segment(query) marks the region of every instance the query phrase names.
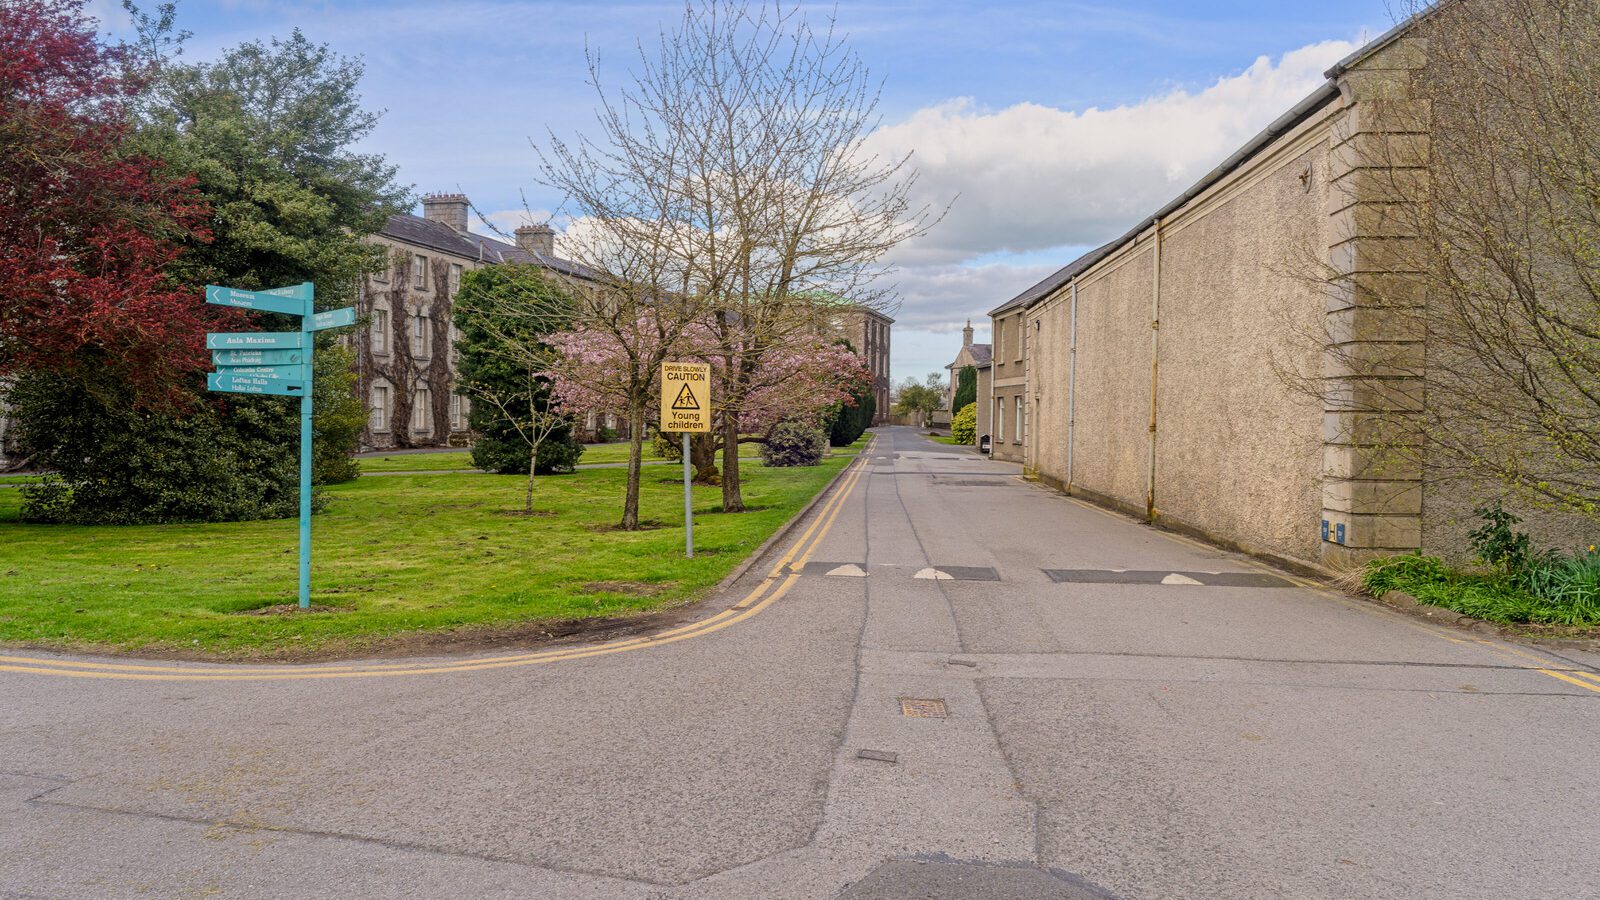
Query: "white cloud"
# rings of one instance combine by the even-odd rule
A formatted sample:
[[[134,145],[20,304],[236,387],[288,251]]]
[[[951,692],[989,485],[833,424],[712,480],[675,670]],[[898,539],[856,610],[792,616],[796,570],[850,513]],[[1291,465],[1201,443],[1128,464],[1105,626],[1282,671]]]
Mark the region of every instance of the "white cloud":
[[[1147,216],[1195,181],[1322,82],[1325,69],[1355,48],[1346,41],[1327,41],[1289,52],[1276,61],[1263,56],[1240,74],[1224,77],[1199,92],[1179,90],[1132,105],[1072,111],[1025,102],[999,110],[983,110],[970,99],[957,99],[920,110],[901,122],[883,127],[869,139],[870,149],[888,155],[911,151],[920,176],[917,193],[926,202],[942,203],[960,194],[946,219],[928,236],[898,254],[904,263],[954,262],[993,252],[1022,252],[1067,244],[1096,246]]]

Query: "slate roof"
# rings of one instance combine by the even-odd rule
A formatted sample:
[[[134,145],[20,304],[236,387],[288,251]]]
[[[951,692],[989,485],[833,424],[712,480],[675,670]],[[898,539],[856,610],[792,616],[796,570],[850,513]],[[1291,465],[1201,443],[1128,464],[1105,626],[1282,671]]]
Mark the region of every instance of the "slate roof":
[[[595,271],[579,263],[557,257],[527,251],[517,246],[474,233],[463,234],[445,224],[409,214],[391,215],[381,234],[395,240],[490,263],[532,263],[575,277],[596,280]]]
[[[974,361],[975,366],[980,367],[988,366],[992,364],[992,345],[975,343],[968,346],[968,350]]]

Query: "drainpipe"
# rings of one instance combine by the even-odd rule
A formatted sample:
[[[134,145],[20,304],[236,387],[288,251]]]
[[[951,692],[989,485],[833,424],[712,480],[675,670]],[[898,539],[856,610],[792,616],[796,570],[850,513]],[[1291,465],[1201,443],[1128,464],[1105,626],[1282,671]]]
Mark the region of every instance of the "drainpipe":
[[[1153,283],[1151,330],[1150,409],[1149,413],[1148,442],[1149,451],[1147,493],[1147,519],[1153,523],[1158,516],[1155,497],[1156,485],[1157,394],[1159,362],[1159,329],[1161,273],[1161,219],[1156,217],[1154,223],[1152,257]]]
[[[1078,289],[1075,280],[1071,283],[1069,357],[1068,411],[1065,484],[1067,492],[1071,492],[1073,481],[1075,410],[1075,382]]]

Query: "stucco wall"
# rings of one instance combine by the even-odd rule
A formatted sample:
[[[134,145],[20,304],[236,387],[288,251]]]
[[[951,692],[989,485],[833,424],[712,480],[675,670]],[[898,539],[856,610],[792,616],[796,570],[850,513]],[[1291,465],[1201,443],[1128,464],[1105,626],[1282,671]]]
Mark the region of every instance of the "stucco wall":
[[[1324,136],[1309,148],[1270,159],[1191,215],[1182,216],[1163,230],[1155,501],[1160,517],[1275,554],[1315,562],[1320,548],[1321,458],[1321,401],[1288,386],[1273,365],[1292,356],[1296,371],[1315,371],[1321,357],[1321,347],[1309,337],[1320,333],[1326,301],[1319,285],[1312,282],[1318,248],[1328,247],[1329,220],[1325,213],[1329,146]]]
[[[1141,238],[1138,244],[1110,258],[1079,284],[1078,311],[1074,485],[1126,506],[1144,509],[1147,484],[1151,341],[1152,267],[1149,238]],[[1058,417],[1041,426],[1041,440],[1065,441],[1065,422]],[[1041,347],[1049,346],[1049,357],[1065,356],[1064,330],[1057,328]],[[1048,474],[1059,479],[1064,473],[1052,469]],[[1046,354],[1036,354],[1042,366]]]

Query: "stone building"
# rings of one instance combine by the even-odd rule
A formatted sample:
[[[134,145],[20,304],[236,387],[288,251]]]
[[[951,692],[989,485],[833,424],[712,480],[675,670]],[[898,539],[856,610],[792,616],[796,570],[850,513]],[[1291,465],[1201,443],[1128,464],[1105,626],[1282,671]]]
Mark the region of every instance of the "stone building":
[[[453,302],[464,272],[499,263],[532,263],[566,275],[587,278],[591,274],[582,266],[554,255],[554,230],[543,224],[516,228],[514,245],[469,232],[469,198],[459,194],[433,194],[423,198],[424,215],[393,215],[373,240],[389,249],[390,266],[364,279],[357,310],[368,324],[353,337],[361,390],[369,408],[369,420],[361,442],[367,448],[448,446],[467,442],[470,400],[454,393],[456,360]],[[592,415],[580,423],[592,433],[605,421]]]
[[[991,381],[992,345],[987,343],[973,343],[974,330],[969,319],[963,330],[963,345],[953,362],[947,366],[947,395],[945,405],[954,416],[954,397],[960,373],[967,366],[974,367],[976,374],[976,387],[977,423],[974,440],[975,445],[981,445],[983,436],[990,434],[991,403],[993,393]]]
[[[1329,70],[1325,83],[1183,194],[1115,240],[1085,255],[991,311],[993,342],[990,425],[996,458],[1021,461],[1028,473],[1057,488],[1244,551],[1317,570],[1341,569],[1371,556],[1418,549],[1459,554],[1473,503],[1434,485],[1426,468],[1378,465],[1371,435],[1375,418],[1405,411],[1392,405],[1397,379],[1417,379],[1413,367],[1357,378],[1342,359],[1425,359],[1424,336],[1401,327],[1388,301],[1419,294],[1416,278],[1396,264],[1394,208],[1417,199],[1402,187],[1424,182],[1430,109],[1411,94],[1414,73],[1426,63],[1426,47],[1408,23],[1367,45]],[[1536,535],[1576,534],[1575,519],[1520,509]],[[1280,374],[1282,365],[1324,376],[1325,397],[1292,388]],[[1331,283],[1294,275],[1309,258],[1314,270],[1332,272]]]
[[[887,424],[890,414],[890,332],[894,320],[880,312],[864,307],[855,307],[841,316],[837,324],[841,335],[864,361],[872,374],[873,391],[875,400],[875,424]]]

